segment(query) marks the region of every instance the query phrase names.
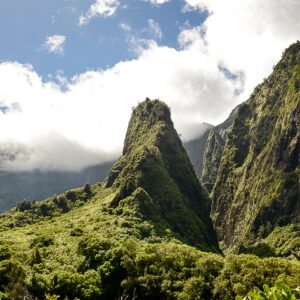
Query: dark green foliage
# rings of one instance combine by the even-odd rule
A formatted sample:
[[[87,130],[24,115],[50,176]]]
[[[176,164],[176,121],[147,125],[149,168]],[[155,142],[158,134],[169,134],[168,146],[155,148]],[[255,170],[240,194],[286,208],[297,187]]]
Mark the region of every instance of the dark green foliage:
[[[24,297],[28,295],[28,293],[23,280],[25,276],[25,273],[19,262],[17,262],[13,259],[0,261],[0,295],[1,299],[8,299],[6,300],[15,299],[19,299]]]
[[[32,255],[30,259],[29,264],[33,266],[33,265],[37,264],[41,264],[43,261],[43,259],[38,247],[37,246],[33,248]]]
[[[47,247],[51,245],[54,245],[54,238],[52,236],[48,236],[42,235],[40,236],[36,236],[32,241],[30,245],[32,248],[35,247],[39,247],[39,248],[43,247]]]
[[[299,224],[300,206],[300,187],[299,183],[300,153],[300,93],[296,83],[299,75],[299,65],[300,41],[286,50],[281,60],[274,69],[273,73],[260,85],[255,89],[249,100],[241,104],[229,135],[224,149],[216,182],[212,194],[212,210],[211,215],[220,240],[224,248],[231,252],[252,251],[263,256],[270,255],[274,250],[277,255],[289,255],[291,250],[291,239],[282,235],[280,247],[282,251],[277,251],[278,244],[270,243],[272,238],[267,238],[277,226],[284,227],[293,224]]]
[[[4,245],[0,245],[0,261],[5,260],[10,258],[12,254],[12,252],[8,245],[6,244],[2,244]]]
[[[75,227],[77,228],[72,229],[70,234],[72,235],[70,236],[79,236],[83,235],[83,229],[79,227]]]
[[[22,211],[20,212],[25,212],[23,211],[27,210],[31,209],[32,204],[31,201],[27,200],[23,200],[25,201],[18,202],[17,205],[17,210]]]
[[[290,224],[290,225],[282,227],[277,227],[264,239],[268,245],[274,249],[275,249],[275,253],[276,255],[285,256],[290,256],[293,250],[294,251],[300,251],[300,225],[298,224]]]
[[[256,255],[260,257],[268,257],[275,256],[275,249],[268,244],[264,242],[257,242],[257,243],[252,245],[247,248],[244,248],[243,245],[240,249],[240,253],[250,253]]]
[[[300,293],[299,288],[295,289],[291,289],[285,285],[280,283],[276,283],[274,287],[271,288],[266,284],[263,285],[263,291],[258,288],[254,288],[254,290],[248,293],[246,298],[244,298],[240,296],[236,296],[236,300],[261,300],[265,299],[270,300],[293,300],[300,299]]]
[[[86,183],[84,187],[84,192],[88,194],[91,194],[92,190],[91,192],[91,187],[89,183]]]
[[[262,289],[265,283],[272,286],[277,282],[284,282],[292,287],[296,288],[300,279],[300,275],[298,271],[298,264],[277,258],[271,258],[259,259],[258,257],[251,255],[230,255],[225,258],[225,265],[217,281],[214,292],[221,299],[227,300],[235,298],[233,296],[242,295],[244,296],[255,286]],[[295,272],[295,278],[290,277],[293,272]]]

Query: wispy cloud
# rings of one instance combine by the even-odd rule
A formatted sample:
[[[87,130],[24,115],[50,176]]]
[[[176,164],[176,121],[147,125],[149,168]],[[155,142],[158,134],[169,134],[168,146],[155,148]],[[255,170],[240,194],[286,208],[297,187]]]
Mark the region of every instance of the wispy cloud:
[[[149,31],[153,36],[154,38],[161,39],[162,37],[162,32],[160,27],[159,24],[152,19],[148,19]]]
[[[130,32],[131,30],[131,26],[129,24],[125,23],[121,23],[120,25],[119,23],[119,29],[120,27],[123,31]]]
[[[86,14],[80,16],[79,21],[79,25],[81,26],[86,24],[89,23],[90,19],[97,16],[101,16],[105,18],[114,15],[116,11],[120,4],[119,1],[115,0],[97,0],[96,3],[92,4]]]
[[[150,2],[155,5],[160,5],[170,1],[171,0],[145,0],[143,1]]]
[[[60,35],[55,35],[51,36],[47,36],[47,37],[43,45],[43,48],[47,50],[50,54],[51,53],[62,55],[64,54],[64,44],[66,40],[66,36]]]

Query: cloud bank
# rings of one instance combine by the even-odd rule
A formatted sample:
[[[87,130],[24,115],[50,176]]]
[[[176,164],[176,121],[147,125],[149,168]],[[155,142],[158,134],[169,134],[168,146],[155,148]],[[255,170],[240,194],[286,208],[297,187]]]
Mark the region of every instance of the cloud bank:
[[[64,81],[64,88],[51,81],[45,82],[30,65],[23,65],[17,62],[5,62],[0,64],[0,107],[6,107],[0,111],[0,125],[2,129],[0,137],[0,147],[3,153],[14,153],[2,167],[12,169],[77,170],[86,166],[116,158],[120,154],[132,107],[147,97],[161,99],[171,107],[173,120],[177,130],[185,141],[195,138],[199,133],[199,127],[202,122],[217,124],[223,121],[234,107],[249,96],[255,86],[271,73],[272,67],[280,58],[282,51],[292,43],[299,39],[300,25],[298,18],[300,11],[299,1],[267,0],[263,2],[256,0],[233,1],[201,0],[187,0],[190,9],[207,9],[210,14],[203,25],[182,30],[178,36],[179,49],[160,46],[150,39],[141,45],[137,39],[138,55],[136,59],[120,62],[110,69],[90,71],[77,75],[69,81]]]

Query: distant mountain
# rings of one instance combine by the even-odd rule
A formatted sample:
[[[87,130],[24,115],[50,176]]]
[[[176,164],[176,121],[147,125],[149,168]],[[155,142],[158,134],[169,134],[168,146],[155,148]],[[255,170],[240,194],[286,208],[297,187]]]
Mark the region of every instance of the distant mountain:
[[[16,206],[17,202],[22,201],[25,199],[32,201],[40,201],[46,198],[51,197],[55,194],[59,194],[69,189],[80,187],[87,183],[94,184],[100,181],[105,181],[114,162],[109,162],[98,165],[85,168],[81,171],[75,172],[50,171],[48,172],[37,171],[25,172],[16,172],[0,171],[0,212],[3,212],[11,208]]]
[[[200,137],[188,142],[184,143],[184,146],[188,154],[197,176],[200,180],[208,189],[209,193],[210,192],[214,183],[213,181],[206,182],[208,174],[207,171],[209,169],[211,173],[212,178],[215,178],[217,174],[218,168],[215,161],[212,168],[208,168],[210,164],[210,157],[205,157],[205,152],[210,153],[215,151],[213,149],[207,150],[207,147],[211,147],[212,144],[207,145],[210,134],[212,130],[219,135],[224,142],[225,143],[229,130],[230,130],[239,107],[238,105],[231,113],[227,119],[222,123],[216,126],[211,125],[204,123],[203,125],[205,129]],[[204,161],[206,161],[205,164],[205,171],[204,169]],[[219,161],[220,157],[216,160]]]
[[[206,142],[209,134],[210,130],[214,128],[214,126],[209,124],[204,123],[202,124],[203,130],[201,127],[201,130],[202,134],[197,138],[183,144],[185,148],[193,166],[197,176],[199,178],[201,177],[203,168],[203,157],[204,155]]]
[[[275,67],[273,72],[263,83],[256,87],[249,100],[242,104],[238,110],[231,130],[228,135],[216,181],[212,194],[212,210],[211,215],[221,243],[231,252],[252,252],[267,255],[271,253],[282,255],[289,255],[291,249],[300,247],[299,231],[300,201],[300,188],[299,184],[300,166],[299,162],[300,146],[300,41],[286,49],[281,61]]]

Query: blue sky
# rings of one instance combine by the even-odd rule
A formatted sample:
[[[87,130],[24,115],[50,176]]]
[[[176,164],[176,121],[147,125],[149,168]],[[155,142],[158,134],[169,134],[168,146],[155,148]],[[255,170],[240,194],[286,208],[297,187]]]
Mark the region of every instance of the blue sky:
[[[103,17],[93,18],[85,25],[79,26],[79,16],[88,11],[94,1],[71,0],[67,1],[55,0],[28,0],[24,1],[16,0],[0,1],[0,37],[1,41],[0,56],[1,61],[17,61],[23,64],[30,63],[36,71],[46,79],[50,73],[54,78],[58,71],[63,71],[67,77],[93,69],[106,69],[121,61],[131,59],[137,56],[134,50],[134,45],[129,41],[133,37],[142,39],[155,39],[159,45],[164,45],[174,48],[179,48],[177,37],[182,28],[193,27],[202,24],[207,14],[199,10],[182,13],[186,1],[172,1],[159,5],[137,0],[122,1],[122,7],[111,17],[107,18]],[[46,36],[62,35],[66,37],[63,47],[64,51],[60,54],[50,53],[44,46]],[[161,39],[148,29],[150,18],[159,26],[162,33]],[[119,24],[125,24],[131,27],[131,32],[125,32]]]
[[[3,163],[0,167],[11,170],[78,170],[87,166],[117,158],[120,154],[132,108],[147,97],[161,99],[171,107],[173,123],[184,142],[201,136],[202,122],[217,125],[226,119],[233,108],[248,98],[257,84],[270,74],[273,66],[280,60],[283,50],[300,38],[300,0],[294,0],[120,0],[0,0],[0,110],[0,151],[14,155],[17,159]]]

